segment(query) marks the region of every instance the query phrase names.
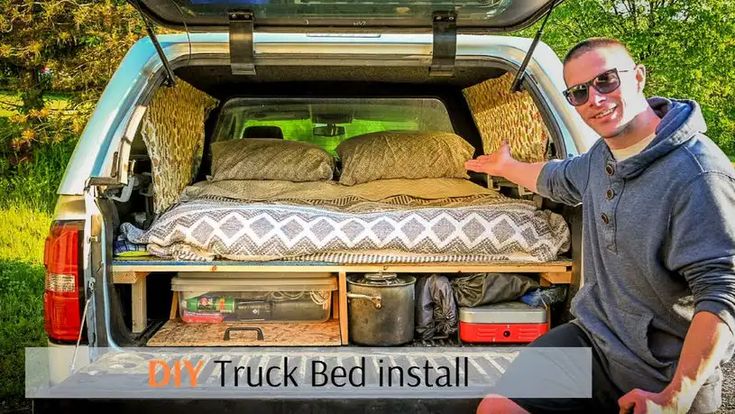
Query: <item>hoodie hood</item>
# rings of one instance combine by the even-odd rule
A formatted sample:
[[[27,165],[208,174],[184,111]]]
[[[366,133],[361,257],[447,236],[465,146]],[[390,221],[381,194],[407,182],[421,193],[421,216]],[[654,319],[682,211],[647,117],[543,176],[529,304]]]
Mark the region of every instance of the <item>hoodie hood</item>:
[[[654,97],[648,100],[649,105],[662,120],[656,130],[656,136],[646,149],[637,155],[618,163],[617,170],[619,174],[625,178],[635,177],[656,160],[689,141],[693,136],[706,131],[706,125],[699,106],[696,102],[689,100],[679,100]]]

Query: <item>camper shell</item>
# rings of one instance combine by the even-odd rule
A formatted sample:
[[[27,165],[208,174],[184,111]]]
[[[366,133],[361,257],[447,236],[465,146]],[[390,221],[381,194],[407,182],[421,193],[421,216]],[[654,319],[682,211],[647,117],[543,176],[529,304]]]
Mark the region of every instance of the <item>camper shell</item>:
[[[543,286],[568,285],[568,299],[550,313],[551,326],[568,318],[569,303],[581,282],[581,207],[565,207],[490,176],[471,175],[471,182],[496,189],[509,197],[533,201],[539,207],[562,215],[570,230],[570,249],[551,262],[340,263],[312,261],[253,261],[221,260],[201,262],[160,258],[135,259],[115,257],[113,246],[120,234],[119,225],[134,213],[148,212],[143,222],[159,215],[150,199],[161,190],[140,182],[142,176],[151,179],[153,162],[143,138],[147,112],[160,91],[189,85],[213,103],[202,115],[201,133],[205,136],[201,160],[188,184],[206,180],[211,170],[211,148],[229,106],[295,102],[306,105],[331,102],[398,100],[436,102],[447,115],[452,129],[474,147],[476,157],[488,146],[463,91],[486,81],[510,77],[532,101],[549,136],[544,159],[562,159],[586,152],[596,138],[563,97],[562,63],[545,43],[501,34],[528,25],[549,13],[555,1],[526,2],[499,0],[476,6],[449,8],[440,2],[413,8],[357,6],[348,12],[332,6],[333,16],[314,5],[300,9],[262,5],[237,9],[214,2],[173,1],[167,2],[143,1],[135,4],[151,21],[190,32],[144,37],[132,47],[112,77],[78,143],[59,188],[53,226],[76,229],[78,238],[78,273],[76,297],[67,305],[76,308],[79,329],[50,331],[49,346],[81,348],[80,358],[93,358],[94,349],[157,346],[224,346],[220,331],[198,342],[187,342],[189,325],[180,321],[181,302],[174,288],[177,278],[195,275],[225,279],[305,279],[320,277],[330,280],[330,307],[324,321],[310,325],[315,332],[328,329],[332,339],[328,344],[310,342],[308,330],[279,345],[359,346],[350,341],[348,318],[347,279],[351,274],[386,273],[457,276],[475,273],[524,274]],[[59,379],[69,375],[69,361],[50,361]],[[326,133],[335,125],[310,113],[310,121]],[[254,339],[236,344],[240,346],[265,346]],[[463,347],[457,336],[442,344]],[[182,116],[179,110],[170,110],[171,117]],[[280,329],[271,322],[266,329]]]

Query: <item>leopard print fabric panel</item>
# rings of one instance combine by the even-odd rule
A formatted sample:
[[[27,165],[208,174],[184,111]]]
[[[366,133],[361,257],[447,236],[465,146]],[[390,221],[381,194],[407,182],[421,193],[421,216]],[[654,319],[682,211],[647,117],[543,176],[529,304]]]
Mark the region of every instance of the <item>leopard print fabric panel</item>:
[[[550,136],[539,111],[529,93],[525,91],[515,93],[510,91],[513,77],[509,72],[498,78],[487,80],[479,84],[466,88],[463,92],[483,141],[483,149],[485,154],[491,154],[499,148],[503,140],[507,140],[510,145],[512,154],[516,159],[526,162],[535,162],[544,161],[548,158],[546,152],[548,140]]]

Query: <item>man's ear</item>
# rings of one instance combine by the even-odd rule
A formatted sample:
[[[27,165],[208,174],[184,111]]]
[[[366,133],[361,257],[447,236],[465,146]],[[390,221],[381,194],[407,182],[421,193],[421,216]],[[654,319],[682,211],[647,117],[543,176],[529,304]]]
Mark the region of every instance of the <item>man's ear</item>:
[[[640,65],[636,65],[635,72],[635,76],[638,86],[638,92],[642,92],[645,86],[646,80],[646,69],[644,65],[642,64],[638,64]]]

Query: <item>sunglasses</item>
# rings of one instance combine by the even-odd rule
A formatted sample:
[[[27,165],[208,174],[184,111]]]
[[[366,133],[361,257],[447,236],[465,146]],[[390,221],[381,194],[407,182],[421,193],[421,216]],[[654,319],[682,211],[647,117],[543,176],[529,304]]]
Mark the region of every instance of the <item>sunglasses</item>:
[[[606,71],[598,75],[589,81],[569,87],[563,93],[568,102],[574,106],[579,106],[585,104],[589,98],[589,87],[592,87],[601,94],[608,94],[618,89],[621,83],[619,73],[624,72],[630,72],[635,69],[619,70],[615,68]]]

